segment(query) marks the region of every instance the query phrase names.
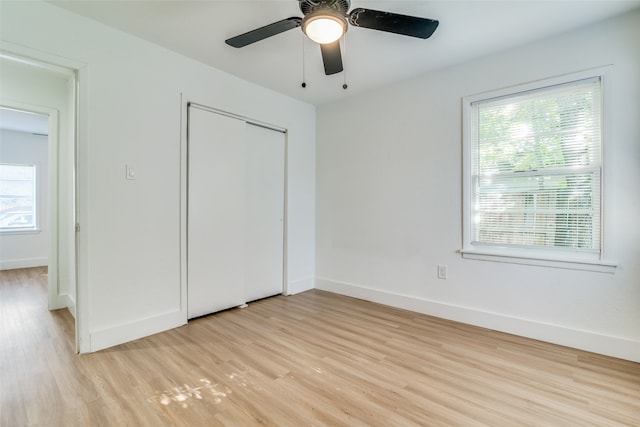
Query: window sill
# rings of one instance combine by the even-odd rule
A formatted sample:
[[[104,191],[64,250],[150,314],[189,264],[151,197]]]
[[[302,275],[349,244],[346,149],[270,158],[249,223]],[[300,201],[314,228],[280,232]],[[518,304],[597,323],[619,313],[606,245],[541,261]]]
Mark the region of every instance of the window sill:
[[[619,265],[615,262],[600,260],[595,260],[555,259],[553,260],[528,256],[524,254],[507,254],[495,252],[470,249],[463,249],[459,251],[464,259],[469,259],[496,262],[546,267],[606,273],[614,274]]]
[[[37,234],[41,233],[41,229],[36,229],[31,228],[27,229],[6,229],[0,230],[0,235],[14,235],[33,234]]]

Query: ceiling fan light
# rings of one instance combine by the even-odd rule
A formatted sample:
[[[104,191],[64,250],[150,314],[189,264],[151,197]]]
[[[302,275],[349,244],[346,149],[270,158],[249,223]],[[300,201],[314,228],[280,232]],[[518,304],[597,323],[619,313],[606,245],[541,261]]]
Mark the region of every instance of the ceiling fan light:
[[[346,19],[342,16],[325,11],[320,12],[308,15],[303,19],[302,26],[303,32],[313,41],[320,44],[325,44],[334,42],[342,37],[346,31],[347,27]]]

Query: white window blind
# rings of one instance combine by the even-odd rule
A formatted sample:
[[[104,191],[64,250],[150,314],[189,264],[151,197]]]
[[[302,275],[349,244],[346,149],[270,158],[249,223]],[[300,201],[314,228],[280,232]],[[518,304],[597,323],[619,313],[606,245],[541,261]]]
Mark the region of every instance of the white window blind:
[[[32,230],[36,228],[36,165],[29,165],[0,164],[0,231],[28,230]]]
[[[600,253],[601,241],[601,83],[599,76],[569,83],[488,99],[471,102],[471,127],[470,131],[471,169],[470,243],[474,246],[492,246],[546,249],[563,252],[572,251]]]

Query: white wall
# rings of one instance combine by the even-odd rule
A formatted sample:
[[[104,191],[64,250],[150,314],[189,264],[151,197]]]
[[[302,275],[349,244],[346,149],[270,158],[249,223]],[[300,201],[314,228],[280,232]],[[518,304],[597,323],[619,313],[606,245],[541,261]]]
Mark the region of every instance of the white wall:
[[[0,235],[0,270],[44,266],[48,265],[48,212],[47,208],[48,192],[48,140],[47,136],[15,131],[0,129],[0,163],[36,165],[36,181],[37,195],[36,202],[37,232],[22,232]]]
[[[314,274],[315,148],[315,108],[244,81],[152,44],[45,3],[3,1],[0,26],[4,49],[44,53],[60,64],[69,61],[84,64],[80,72],[80,104],[78,165],[79,246],[78,318],[81,350],[91,351],[177,326],[187,320],[181,284],[181,92],[204,104],[288,129],[288,198],[287,273],[290,289],[298,291],[312,287]],[[136,167],[137,180],[125,181],[125,164]]]
[[[317,175],[317,287],[464,322],[632,360],[640,360],[640,148],[640,10],[627,15],[543,41],[426,75],[420,78],[318,108]],[[457,251],[462,245],[462,179],[461,100],[464,96],[609,64],[613,64],[611,97],[614,139],[604,143],[614,145],[606,175],[606,221],[611,227],[605,238],[610,257],[620,263],[614,274],[610,274],[463,259]],[[436,264],[448,265],[448,280],[437,280]]]

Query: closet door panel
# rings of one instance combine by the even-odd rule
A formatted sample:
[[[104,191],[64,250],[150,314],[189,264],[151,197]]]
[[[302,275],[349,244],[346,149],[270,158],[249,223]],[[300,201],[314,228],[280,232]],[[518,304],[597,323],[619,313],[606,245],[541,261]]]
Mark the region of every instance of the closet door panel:
[[[245,248],[246,176],[245,161],[246,157],[245,126],[243,121],[190,106],[189,111],[188,166],[187,272],[188,286],[188,317],[192,318],[243,304],[245,300],[244,292]]]
[[[284,207],[285,175],[285,133],[253,125],[246,124],[246,209],[245,226],[246,250],[245,279],[245,301],[250,301],[282,293],[283,289],[284,247]]]

